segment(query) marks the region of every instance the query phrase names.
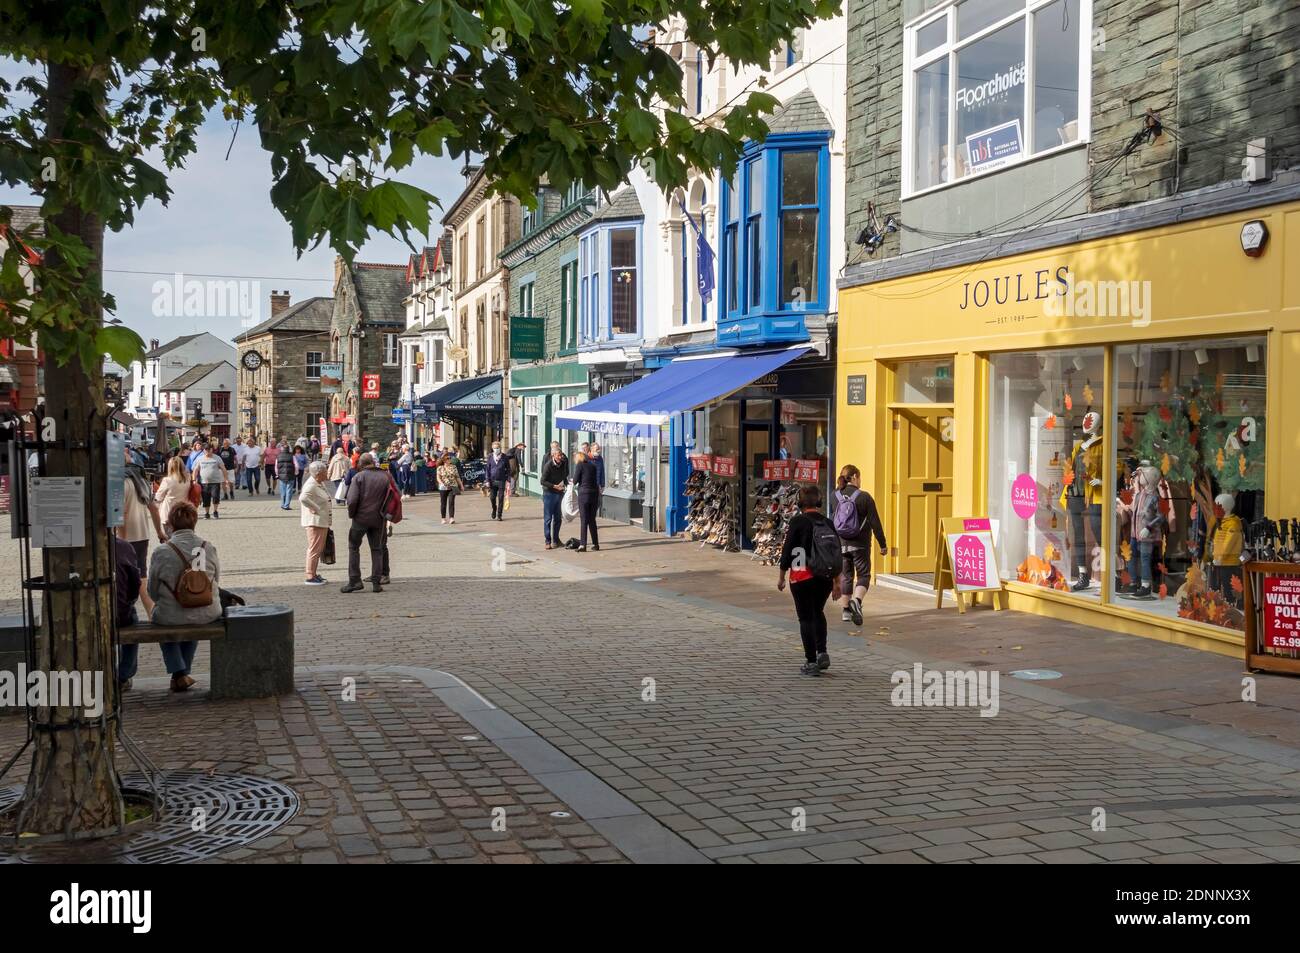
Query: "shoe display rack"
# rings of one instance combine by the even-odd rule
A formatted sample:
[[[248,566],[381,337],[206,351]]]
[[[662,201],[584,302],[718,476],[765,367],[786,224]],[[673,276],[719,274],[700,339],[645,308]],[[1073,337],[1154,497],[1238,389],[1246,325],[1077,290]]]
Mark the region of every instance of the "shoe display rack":
[[[687,517],[687,531],[689,539],[727,551],[739,551],[739,529],[733,480],[697,470],[689,476],[683,493],[691,500]]]
[[[754,516],[751,532],[754,548],[751,558],[760,560],[763,565],[774,565],[779,562],[789,521],[798,511],[798,495],[799,484],[792,482],[770,482],[757,489],[753,506]]]

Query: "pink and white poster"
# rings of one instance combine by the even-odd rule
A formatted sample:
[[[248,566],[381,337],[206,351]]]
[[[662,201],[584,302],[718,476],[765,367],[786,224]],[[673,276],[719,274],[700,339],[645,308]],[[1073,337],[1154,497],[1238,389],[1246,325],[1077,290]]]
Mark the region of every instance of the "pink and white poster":
[[[1037,511],[1038,505],[1038,484],[1032,474],[1022,472],[1014,481],[1011,488],[1011,501],[1013,510],[1018,517],[1027,520],[1031,519]]]
[[[981,591],[1001,588],[994,547],[995,528],[986,520],[967,520],[962,532],[949,531],[944,533],[953,577],[953,588],[960,592]]]

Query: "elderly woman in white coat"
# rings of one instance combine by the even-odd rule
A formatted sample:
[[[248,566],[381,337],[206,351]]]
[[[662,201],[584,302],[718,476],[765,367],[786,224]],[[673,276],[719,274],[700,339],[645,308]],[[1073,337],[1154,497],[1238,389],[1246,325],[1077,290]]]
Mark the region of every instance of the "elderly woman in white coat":
[[[327,581],[317,572],[320,559],[325,547],[332,520],[332,496],[325,481],[327,467],[323,461],[316,460],[308,466],[307,477],[300,492],[301,524],[307,532],[306,573],[305,584],[315,586],[324,585]]]

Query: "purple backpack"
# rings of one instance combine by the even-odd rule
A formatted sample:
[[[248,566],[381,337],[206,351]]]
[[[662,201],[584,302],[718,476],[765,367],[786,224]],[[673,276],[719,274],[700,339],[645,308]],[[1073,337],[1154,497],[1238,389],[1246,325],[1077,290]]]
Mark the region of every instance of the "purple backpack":
[[[835,504],[833,515],[833,524],[837,533],[841,538],[850,540],[858,537],[861,531],[861,525],[856,506],[856,500],[861,491],[855,488],[851,495],[846,496],[839,490],[834,492]]]

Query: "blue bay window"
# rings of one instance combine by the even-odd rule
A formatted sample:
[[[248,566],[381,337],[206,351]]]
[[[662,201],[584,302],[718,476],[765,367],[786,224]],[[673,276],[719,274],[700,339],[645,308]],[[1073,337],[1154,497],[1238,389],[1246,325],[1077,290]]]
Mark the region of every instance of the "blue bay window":
[[[587,347],[628,343],[640,339],[642,325],[641,304],[642,282],[641,270],[642,248],[642,229],[640,221],[603,224],[584,233],[579,240],[578,275],[581,345]]]
[[[812,133],[778,133],[748,148],[732,181],[723,183],[721,268],[724,303],[718,326],[718,343],[732,345],[807,341],[806,314],[826,314],[829,306],[829,131]]]

